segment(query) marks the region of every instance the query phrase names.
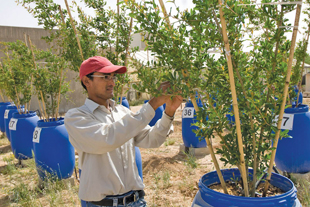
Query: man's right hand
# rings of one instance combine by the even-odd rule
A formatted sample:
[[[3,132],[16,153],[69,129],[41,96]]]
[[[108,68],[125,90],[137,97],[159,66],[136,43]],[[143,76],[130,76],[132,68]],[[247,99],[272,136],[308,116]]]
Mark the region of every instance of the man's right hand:
[[[163,82],[158,89],[160,91],[162,91],[163,95],[159,96],[160,97],[155,97],[151,98],[149,102],[148,102],[153,108],[155,110],[162,105],[167,102],[167,101],[170,97],[170,95],[165,95],[165,93],[170,86],[170,83],[168,82]]]
[[[171,95],[166,94],[167,90],[170,86],[170,83],[168,82],[163,82],[158,89],[160,91],[164,94],[158,97],[155,97],[150,100],[149,103],[153,108],[155,110],[159,107],[165,103],[167,104],[166,107],[166,111],[167,115],[172,116],[175,112],[175,111],[179,106],[182,102],[183,98],[180,96],[174,96],[171,100]]]

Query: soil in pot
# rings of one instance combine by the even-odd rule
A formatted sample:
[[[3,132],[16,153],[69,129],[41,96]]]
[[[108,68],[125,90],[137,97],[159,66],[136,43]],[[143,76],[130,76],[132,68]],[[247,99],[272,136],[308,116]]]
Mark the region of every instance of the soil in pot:
[[[242,182],[240,181],[234,182],[236,181],[227,181],[226,184],[227,190],[229,195],[240,196],[244,196],[242,186]],[[270,184],[267,193],[267,197],[279,195],[283,194],[285,192],[281,190],[281,189]],[[256,196],[254,197],[263,197],[261,196],[264,189],[264,184],[262,181],[258,186],[256,190]],[[223,189],[221,186],[221,184],[215,184],[208,186],[211,189],[218,192],[224,193]]]

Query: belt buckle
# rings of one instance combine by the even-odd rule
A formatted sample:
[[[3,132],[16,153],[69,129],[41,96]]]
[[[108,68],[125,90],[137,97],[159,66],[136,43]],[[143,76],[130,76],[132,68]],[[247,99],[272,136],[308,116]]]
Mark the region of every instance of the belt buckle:
[[[139,196],[139,195],[138,191],[135,191],[134,194],[134,202],[135,202],[140,199]]]
[[[126,202],[126,198],[130,197],[132,194],[130,194],[128,195],[123,197],[123,204],[125,207],[127,203]]]

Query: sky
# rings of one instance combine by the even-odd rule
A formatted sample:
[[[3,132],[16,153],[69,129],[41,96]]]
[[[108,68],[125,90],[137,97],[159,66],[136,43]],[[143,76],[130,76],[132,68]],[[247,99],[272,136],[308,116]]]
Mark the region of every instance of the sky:
[[[18,5],[15,0],[0,0],[0,25],[3,26],[29,27],[36,28],[42,28],[42,26],[39,26],[37,20],[30,14],[28,12],[22,5]],[[175,1],[182,11],[187,8],[193,7],[192,0],[175,0]],[[304,31],[305,30],[301,28],[307,26],[303,20],[306,16],[302,13],[299,28],[299,32],[297,36],[297,41],[303,38]],[[108,6],[116,10],[116,0],[106,0]],[[290,20],[291,23],[294,24],[295,12],[292,12],[286,15]],[[64,0],[54,0],[55,3],[60,4],[62,8],[66,8]],[[85,9],[85,12],[91,16],[93,11],[89,9]],[[166,8],[169,12],[169,7],[173,4],[169,3],[166,3]],[[72,0],[68,0],[69,5],[72,5]],[[308,48],[308,52],[309,54],[310,44]],[[292,36],[288,36],[290,40]],[[165,3],[168,0],[164,0]],[[305,7],[303,4],[303,10]],[[80,2],[80,0],[75,1]],[[138,1],[142,0],[135,0]],[[75,14],[72,15],[75,16]]]
[[[22,5],[18,5],[15,0],[0,0],[0,25],[3,26],[29,27],[38,28],[42,28],[42,26],[39,26],[37,20],[30,14],[28,12]],[[177,0],[179,4],[180,8],[184,9],[190,7],[193,5],[191,0]],[[111,8],[116,10],[116,0],[106,0],[108,6],[112,7]],[[62,8],[66,8],[65,1],[63,0],[54,0],[55,3],[59,4]],[[85,12],[91,15],[92,10],[88,9],[90,10],[85,9]],[[72,5],[72,0],[67,0],[69,5]],[[170,4],[166,4],[166,7],[168,11],[168,5]],[[76,0],[77,3],[81,2],[78,0]],[[137,2],[141,1],[142,0],[137,0]],[[166,0],[163,1],[166,2]]]

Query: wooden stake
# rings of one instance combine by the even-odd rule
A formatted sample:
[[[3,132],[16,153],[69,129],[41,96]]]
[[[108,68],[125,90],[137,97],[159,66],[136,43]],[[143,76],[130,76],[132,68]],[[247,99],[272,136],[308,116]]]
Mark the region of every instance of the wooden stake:
[[[160,6],[161,4],[162,11],[164,15],[166,21],[169,27],[170,30],[171,28],[171,26],[168,14],[167,13],[163,0],[159,0]]]
[[[37,70],[37,66],[35,60],[35,55],[34,55],[32,42],[29,35],[28,36],[28,40],[30,45],[30,49],[32,54],[33,61],[36,72]],[[44,118],[44,114],[47,112],[43,111],[42,110],[42,109],[40,105],[40,101],[38,96],[38,101],[40,109],[40,112]]]
[[[278,130],[276,131],[275,138],[273,144],[273,148],[269,165],[267,176],[265,183],[263,194],[263,197],[265,197],[269,186],[270,180],[272,173],[276,151],[278,143],[279,136],[280,134],[283,116],[286,103],[286,99],[288,92],[292,67],[292,62],[293,62],[295,46],[298,29],[301,10],[301,4],[298,4],[295,16],[295,20],[291,43],[289,59],[286,78],[284,90],[283,95],[283,99],[278,120],[277,128]]]
[[[32,82],[33,84],[33,73],[31,76],[31,84],[30,82],[31,92],[30,92],[32,95],[33,86]],[[29,101],[28,110],[29,112],[30,110],[31,102],[31,98]]]
[[[226,22],[224,17],[224,13],[223,13],[221,0],[217,0],[220,6],[219,10],[221,23],[222,27],[222,33],[225,46],[226,57],[227,61],[229,74],[231,91],[232,92],[233,106],[234,113],[235,117],[236,129],[237,133],[238,145],[240,156],[240,165],[241,173],[240,171],[243,180],[243,184],[245,196],[248,197],[249,195],[247,176],[247,174],[245,164],[242,135],[240,122],[238,105],[236,93],[233,69],[231,58],[229,42],[227,34],[226,26]]]
[[[296,108],[298,105],[299,99],[299,95],[301,90],[302,80],[304,68],[305,60],[306,56],[306,54],[303,59],[301,70],[301,76],[300,81],[298,87],[297,99],[296,104]],[[307,49],[309,40],[310,30],[310,25],[309,23],[308,28],[306,42],[305,48],[305,52],[307,55]]]
[[[255,197],[255,184],[257,180],[256,176],[257,174],[257,156],[255,156],[256,152],[256,136],[254,130],[254,122],[253,118],[252,113],[249,113],[250,123],[251,130],[253,131],[252,136],[253,153],[254,157],[253,168],[253,176],[252,185],[252,189],[250,192],[251,197]],[[245,90],[244,85],[240,74],[238,69],[239,68],[234,66],[237,75],[242,88],[242,90],[246,100],[250,100],[249,99],[247,95],[246,88]],[[246,101],[246,104],[249,109],[250,107],[250,105],[248,101]]]
[[[62,74],[63,68],[61,68],[60,77],[60,82],[59,87],[58,98],[56,112],[56,117],[55,115],[56,119],[55,121],[57,121],[59,108],[60,103],[60,99],[61,89],[62,82],[63,72]]]
[[[18,110],[19,114],[23,114],[21,112],[21,108],[19,107],[21,107],[19,98],[19,94],[17,90],[14,77],[11,67],[11,65],[9,65],[9,70],[13,80],[14,80],[14,85],[17,101],[17,106],[16,106]],[[10,60],[9,53],[8,55],[8,50],[6,47],[6,55],[8,59],[9,60]]]
[[[4,97],[0,88],[0,94],[1,100],[3,100],[4,103]]]
[[[4,102],[5,102],[4,97],[2,93],[2,89],[0,89],[0,94],[1,98],[3,101]],[[0,67],[3,69],[2,63],[0,61]]]
[[[38,103],[40,111],[41,116],[43,117],[43,121],[45,122],[46,118],[45,119],[45,115],[42,108],[40,104],[39,96],[37,97],[38,99]]]
[[[58,9],[59,9],[62,21],[65,26],[65,20],[61,7],[61,5],[59,5]]]
[[[226,184],[223,177],[217,160],[214,153],[212,145],[209,139],[207,138],[206,137],[207,147],[209,148],[211,155],[213,161],[222,187],[224,191],[224,193],[228,194],[227,187],[226,189]],[[172,29],[166,9],[164,4],[162,0],[159,0],[162,10],[164,14],[165,19],[170,30]],[[191,101],[196,111],[196,114],[199,110],[199,108],[197,104],[196,99],[194,95],[190,95]],[[183,76],[186,77],[187,77],[187,71],[188,70],[184,69],[182,71]],[[188,87],[190,86],[188,82],[186,83]]]
[[[78,45],[80,52],[81,57],[84,62],[84,60],[83,54],[81,46],[77,32],[76,28],[73,21],[73,18],[72,18],[69,6],[67,2],[67,0],[65,0],[65,2],[68,12],[70,19],[71,24],[74,31],[75,35]]]
[[[127,44],[125,58],[125,67],[129,66],[128,65],[128,57],[130,42],[131,33],[132,29],[133,22],[133,18],[131,16],[130,21],[129,33],[128,35]]]
[[[26,33],[24,33],[24,37],[26,46],[28,47],[27,40]]]
[[[47,114],[45,104],[44,97],[42,91],[40,91],[40,93],[42,101],[43,110],[45,114],[46,120],[48,122],[49,122],[49,118]]]
[[[118,14],[120,13],[119,10],[119,0],[117,0],[117,24],[116,39],[115,51],[116,59],[117,64],[118,64],[118,60],[119,60],[118,56],[119,56],[118,52],[119,36],[119,28],[120,24],[119,19],[120,15]],[[121,106],[122,102],[122,94],[123,86],[121,86],[120,97],[119,97],[117,93],[116,101],[117,103],[119,98],[119,103]],[[122,77],[122,82],[121,80],[122,84],[124,81],[124,77]]]
[[[130,24],[128,37],[127,42],[126,51],[124,65],[125,63],[125,67],[128,67],[128,57],[130,42],[131,33],[132,29],[133,22],[133,18],[131,16],[130,20]],[[120,104],[122,104],[123,90],[124,82],[124,78],[123,76],[121,87],[120,100]]]
[[[57,106],[56,110],[56,114],[55,117],[57,121],[58,116],[59,112],[58,114],[59,109],[60,101],[61,88],[63,75],[62,71],[63,73],[63,68],[61,68],[60,79],[59,89],[58,96]],[[59,4],[59,10],[61,15],[62,21],[62,22],[65,26],[65,19],[60,5]],[[83,56],[82,57],[83,59]]]
[[[119,23],[120,25],[119,20],[119,15],[120,17],[119,12],[119,0],[117,0],[117,24],[116,39],[116,45],[115,49],[116,59],[117,65],[118,63],[118,50],[117,52],[119,41],[119,35],[118,37],[119,33]]]
[[[278,28],[276,40],[276,46],[274,51],[274,55],[272,69],[271,74],[273,74],[274,73],[277,61],[278,50],[280,42],[280,34],[282,29],[279,27],[282,25],[284,12],[283,13],[283,8],[281,5],[281,18],[277,25]],[[262,127],[259,134],[260,134],[260,136],[258,146],[261,146],[263,142],[264,127]],[[268,104],[271,91],[267,84],[267,97],[266,104],[267,102]],[[257,154],[257,162],[256,167],[257,169],[260,161],[260,159],[259,154]],[[269,114],[268,113],[268,107],[265,106],[265,115]],[[266,36],[269,37],[268,35]],[[274,94],[274,89],[273,92]],[[266,33],[268,34],[268,32]]]
[[[32,94],[33,84],[32,86],[33,78],[33,74],[31,74],[31,81],[30,85],[31,89],[30,90],[30,94]],[[27,112],[29,113],[30,110],[31,100],[30,98],[28,105],[29,103],[28,108],[26,103],[26,108],[25,106]],[[25,42],[27,47],[28,47],[27,40],[27,35],[24,33]],[[28,34],[28,38],[29,42],[31,48],[32,47],[31,40],[30,41],[30,37]],[[31,52],[33,53],[32,49]]]

